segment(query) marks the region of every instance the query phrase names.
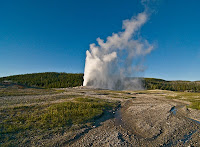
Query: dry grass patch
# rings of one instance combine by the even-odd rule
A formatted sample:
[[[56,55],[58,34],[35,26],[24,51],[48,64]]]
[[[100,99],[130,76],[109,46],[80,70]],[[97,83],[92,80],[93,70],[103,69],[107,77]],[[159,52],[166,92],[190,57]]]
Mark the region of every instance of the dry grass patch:
[[[183,92],[174,92],[174,95],[166,96],[166,98],[171,99],[178,99],[191,102],[191,103],[188,107],[195,109],[196,109],[200,110],[200,93]]]
[[[92,125],[92,122],[98,117],[102,115],[105,110],[111,109],[117,106],[117,102],[111,102],[106,100],[89,98],[75,98],[74,101],[63,102],[57,103],[48,103],[44,104],[40,103],[32,105],[28,105],[22,104],[18,106],[0,108],[0,136],[1,140],[0,142],[0,146],[26,146],[27,142],[31,142],[31,137],[38,136],[39,131],[40,136],[36,138],[35,142],[36,142],[52,134],[52,132],[57,133],[61,130],[65,132],[75,129],[79,129],[86,125]],[[24,143],[23,140],[27,140]]]

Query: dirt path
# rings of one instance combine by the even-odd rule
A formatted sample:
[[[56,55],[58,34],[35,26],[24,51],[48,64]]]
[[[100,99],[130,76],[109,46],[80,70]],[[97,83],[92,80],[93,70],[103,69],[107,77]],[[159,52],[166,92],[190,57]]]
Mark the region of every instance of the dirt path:
[[[184,103],[167,99],[159,94],[140,94],[130,93],[129,95],[136,98],[122,99],[121,97],[121,108],[113,113],[113,117],[101,123],[101,125],[88,131],[73,142],[68,145],[73,146],[146,146],[150,147],[161,146],[200,146],[200,125],[198,121],[194,120],[191,116],[194,116],[194,114],[191,115],[191,111],[186,108]],[[109,96],[103,95],[99,97],[109,99]],[[200,115],[199,110],[195,115]]]

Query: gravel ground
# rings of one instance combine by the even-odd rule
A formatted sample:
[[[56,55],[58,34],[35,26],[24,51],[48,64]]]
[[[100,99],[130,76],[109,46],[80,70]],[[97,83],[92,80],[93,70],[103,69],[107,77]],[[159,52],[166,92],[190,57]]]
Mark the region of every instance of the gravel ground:
[[[128,94],[136,98],[128,99],[122,99],[120,109],[113,113],[113,117],[106,121],[102,122],[100,126],[92,129],[80,137],[69,144],[69,146],[146,146],[150,147],[161,146],[200,146],[200,128],[199,117],[200,111],[197,110],[187,109],[184,102],[171,100],[167,99],[160,94],[162,93],[148,94],[144,94],[130,93]],[[109,95],[104,96],[102,97],[109,97]],[[125,97],[127,93],[125,95],[121,94]]]
[[[62,134],[57,135],[53,134],[35,144],[31,144],[34,146],[81,146],[79,147],[92,146],[140,146],[154,147],[161,146],[191,146],[200,147],[200,110],[187,109],[186,102],[179,100],[166,99],[165,96],[169,95],[173,95],[173,92],[169,92],[158,90],[151,93],[128,91],[115,91],[94,89],[82,87],[78,87],[76,88],[69,88],[57,89],[64,91],[56,94],[52,94],[29,96],[14,96],[0,97],[0,107],[5,107],[23,104],[32,105],[38,103],[47,103],[47,98],[49,103],[54,103],[71,100],[75,97],[86,97],[106,99],[112,101],[120,101],[120,106],[115,110],[105,112],[103,116],[94,122],[94,126],[86,128],[82,128],[73,132],[65,132]],[[15,99],[14,104],[12,104],[12,99]],[[69,99],[63,99],[63,97],[67,97]]]

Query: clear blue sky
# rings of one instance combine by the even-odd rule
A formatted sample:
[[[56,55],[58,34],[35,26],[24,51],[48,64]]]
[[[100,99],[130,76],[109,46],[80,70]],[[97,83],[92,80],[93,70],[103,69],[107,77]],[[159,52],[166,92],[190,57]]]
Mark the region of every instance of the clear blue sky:
[[[103,39],[115,32],[121,31],[122,24],[122,20],[132,18],[130,17],[144,10],[139,0],[56,0],[5,0],[7,1],[0,0],[0,77],[5,76],[19,74],[41,72],[61,72],[84,73],[85,53],[91,43],[95,43],[98,36]],[[157,45],[154,51],[146,57],[145,62],[146,70],[143,76],[148,77],[162,78],[168,80],[200,80],[200,1],[194,0],[189,1],[187,0],[158,0],[152,7],[155,11],[151,16],[149,21],[143,26],[140,33],[142,37]]]

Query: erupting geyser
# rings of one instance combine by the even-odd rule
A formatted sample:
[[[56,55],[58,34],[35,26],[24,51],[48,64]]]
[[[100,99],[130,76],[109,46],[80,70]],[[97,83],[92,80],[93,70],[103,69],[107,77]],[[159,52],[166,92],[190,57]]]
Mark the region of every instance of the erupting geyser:
[[[154,45],[150,45],[147,40],[141,38],[134,35],[147,20],[148,15],[145,10],[144,12],[140,13],[135,17],[132,17],[131,19],[123,21],[123,26],[122,28],[124,31],[112,34],[112,36],[108,36],[106,41],[99,38],[97,38],[98,45],[90,44],[90,49],[86,51],[86,56],[84,76],[84,81],[83,86],[90,86],[96,88],[111,89],[115,90],[130,89],[142,89],[142,85],[139,78],[126,78],[134,75],[140,68],[139,64],[134,63],[135,59],[139,59],[152,51]]]

